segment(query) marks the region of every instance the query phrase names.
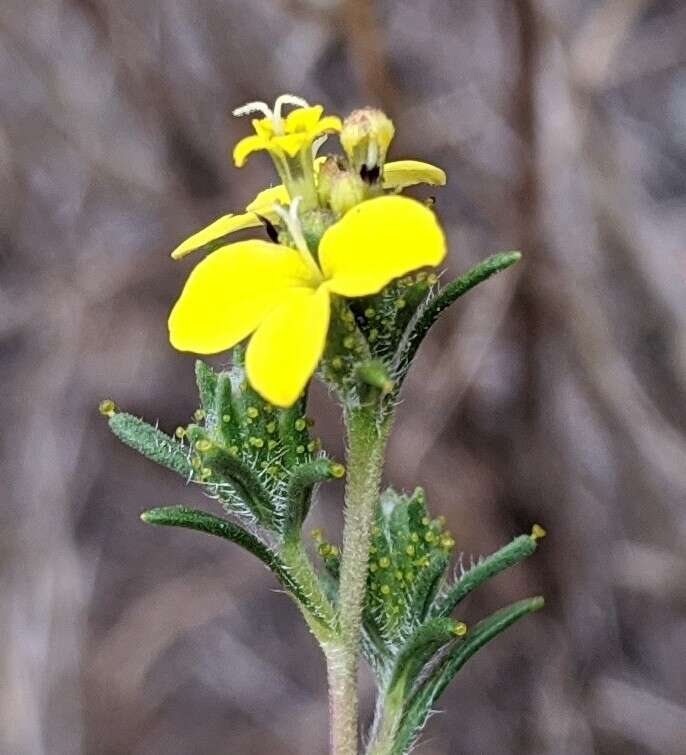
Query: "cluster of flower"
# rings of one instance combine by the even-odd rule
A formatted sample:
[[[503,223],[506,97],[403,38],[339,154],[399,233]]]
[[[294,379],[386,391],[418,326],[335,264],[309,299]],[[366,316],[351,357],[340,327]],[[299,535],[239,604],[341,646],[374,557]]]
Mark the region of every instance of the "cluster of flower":
[[[263,117],[253,119],[254,134],[237,143],[233,159],[240,168],[250,154],[263,149],[271,156],[283,183],[260,192],[243,213],[223,216],[182,243],[171,255],[176,260],[199,248],[213,251],[194,268],[169,318],[170,341],[178,349],[203,354],[221,353],[252,335],[246,354],[246,370],[251,386],[270,403],[286,408],[296,401],[323,358],[329,368],[323,372],[334,386],[344,386],[354,364],[374,355],[374,342],[386,343],[389,329],[396,327],[395,318],[379,320],[371,303],[356,311],[355,301],[379,295],[392,282],[420,268],[440,264],[446,253],[445,238],[432,210],[425,204],[398,194],[406,187],[420,183],[444,185],[446,173],[433,165],[411,160],[386,163],[386,155],[395,130],[391,121],[379,110],[368,108],[355,111],[344,121],[335,116],[324,116],[322,106],[310,106],[301,98],[285,95],[278,98],[273,109],[257,101],[235,111],[236,116],[259,112]],[[407,309],[400,319],[406,324],[413,311],[407,301],[418,304],[428,289],[426,274],[391,304],[396,310]],[[271,241],[256,239],[227,243],[227,237],[237,230],[264,225]],[[339,133],[345,154],[317,157],[317,152],[330,133]],[[284,116],[285,105],[296,107]]]

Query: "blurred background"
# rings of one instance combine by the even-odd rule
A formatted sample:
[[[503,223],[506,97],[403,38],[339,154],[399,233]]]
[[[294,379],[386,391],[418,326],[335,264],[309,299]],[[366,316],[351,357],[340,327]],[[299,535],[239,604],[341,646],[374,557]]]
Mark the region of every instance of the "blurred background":
[[[535,558],[476,593],[459,616],[470,623],[507,601],[543,592],[548,608],[516,626],[468,664],[443,699],[419,751],[425,755],[684,755],[686,746],[686,5],[678,0],[146,0],[2,0],[0,11],[0,367],[2,505],[0,509],[0,751],[9,755],[325,754],[328,718],[323,662],[295,609],[257,562],[231,545],[195,533],[147,528],[137,518],[145,507],[178,503],[206,505],[202,495],[117,443],[96,408],[104,396],[171,431],[196,408],[192,358],[170,349],[165,318],[195,260],[173,264],[167,254],[180,240],[221,214],[240,208],[274,178],[265,155],[238,172],[227,155],[250,125],[229,115],[234,106],[292,91],[342,114],[365,103],[385,107],[398,128],[391,155],[433,161],[448,170],[449,185],[435,193],[451,247],[446,275],[453,276],[496,250],[523,249],[525,262],[472,292],[445,315],[423,347],[408,383],[389,454],[386,479],[399,487],[425,486],[435,515],[444,514],[466,558],[491,551],[539,521],[550,533]],[[326,446],[341,458],[340,417],[323,390],[316,389],[310,410]],[[341,487],[328,486],[312,521],[334,532],[340,523]],[[371,682],[362,675],[364,718],[372,714]]]

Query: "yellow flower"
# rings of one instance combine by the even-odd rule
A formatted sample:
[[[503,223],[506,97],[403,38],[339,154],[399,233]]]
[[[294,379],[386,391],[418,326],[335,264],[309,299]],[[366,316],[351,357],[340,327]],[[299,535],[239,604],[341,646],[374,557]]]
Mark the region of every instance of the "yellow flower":
[[[278,216],[274,210],[274,204],[289,205],[290,198],[285,185],[279,184],[261,191],[247,206],[245,213],[225,215],[182,242],[171,254],[172,258],[179,259],[196,250],[223,237],[240,230],[259,226],[263,223],[258,216],[264,217],[274,223],[278,222]],[[383,189],[399,191],[404,188],[421,183],[443,186],[446,182],[446,174],[442,169],[429,163],[413,160],[401,160],[386,163],[384,167],[383,182]],[[315,158],[314,169],[316,173],[325,158]]]
[[[268,402],[284,407],[292,405],[304,389],[319,363],[325,347],[329,324],[332,295],[354,298],[377,293],[392,280],[418,268],[440,264],[445,255],[444,235],[432,211],[419,202],[401,196],[383,196],[360,203],[325,232],[319,244],[318,263],[295,234],[298,250],[258,240],[238,242],[219,249],[200,262],[192,272],[169,318],[170,342],[179,350],[208,354],[227,350],[252,334],[246,355],[246,371],[251,384]]]
[[[328,116],[322,117],[323,109],[322,105],[309,106],[306,101],[291,95],[281,95],[276,101],[272,110],[263,102],[253,102],[235,110],[233,115],[245,115],[255,112],[261,112],[265,117],[251,121],[256,134],[244,138],[237,143],[233,153],[234,161],[237,167],[242,167],[251,153],[261,150],[266,150],[276,159],[294,158],[303,149],[309,149],[315,139],[325,134],[341,131],[341,120],[336,116]],[[281,112],[282,107],[287,104],[300,106],[283,117]]]

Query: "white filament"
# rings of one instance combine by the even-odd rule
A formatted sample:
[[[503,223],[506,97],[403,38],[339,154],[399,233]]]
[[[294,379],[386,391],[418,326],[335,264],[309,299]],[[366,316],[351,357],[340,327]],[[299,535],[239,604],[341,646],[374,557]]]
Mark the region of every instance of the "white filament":
[[[233,110],[232,114],[237,117],[241,117],[255,113],[261,113],[265,117],[271,120],[276,134],[280,135],[284,133],[283,123],[282,110],[285,105],[290,105],[296,107],[308,107],[309,105],[305,99],[291,94],[281,94],[275,101],[273,109],[266,103],[261,101],[255,101],[249,102]]]

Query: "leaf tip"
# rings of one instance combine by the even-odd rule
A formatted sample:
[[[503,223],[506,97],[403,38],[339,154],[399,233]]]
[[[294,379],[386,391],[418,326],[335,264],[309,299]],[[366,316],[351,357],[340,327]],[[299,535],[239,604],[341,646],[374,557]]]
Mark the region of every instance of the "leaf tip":
[[[530,600],[530,611],[533,612],[537,611],[541,609],[545,606],[545,600],[543,596],[536,596]]]

